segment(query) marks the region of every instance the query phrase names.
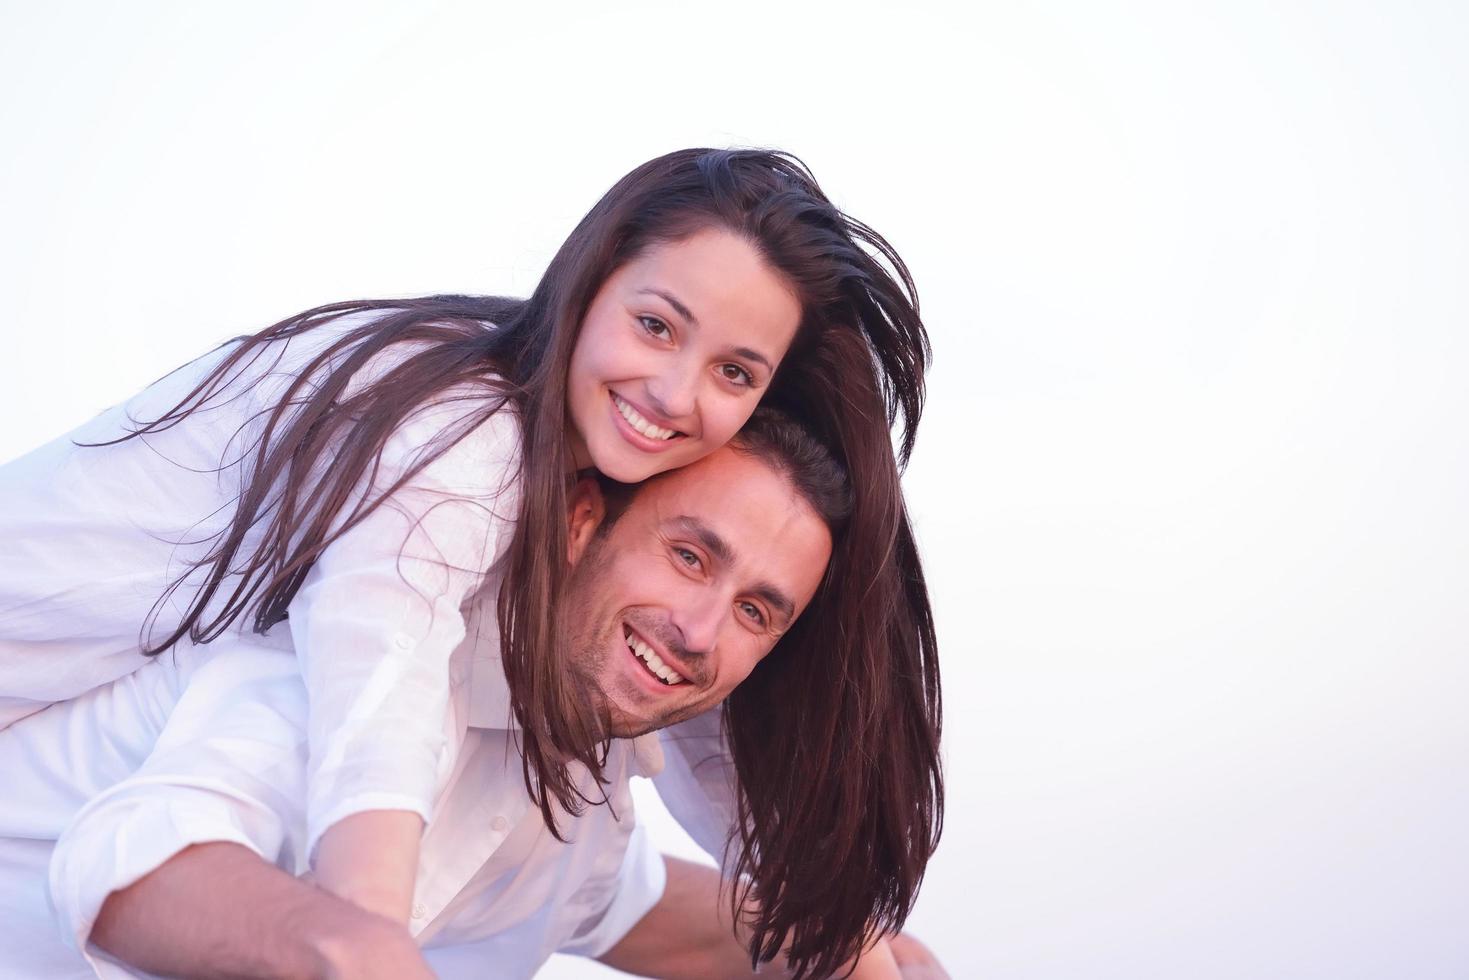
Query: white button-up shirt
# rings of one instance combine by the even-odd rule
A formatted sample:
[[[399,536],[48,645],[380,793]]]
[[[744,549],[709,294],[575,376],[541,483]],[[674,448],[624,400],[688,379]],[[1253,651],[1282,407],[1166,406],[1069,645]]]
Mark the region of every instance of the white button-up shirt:
[[[204,649],[184,642],[154,661],[139,656],[139,639],[160,596],[227,523],[267,409],[316,353],[362,319],[343,319],[250,359],[221,392],[181,423],[113,446],[82,448],[73,444],[117,438],[132,419],[151,420],[173,408],[227,352],[219,350],[165,377],[128,402],[0,470],[0,730],[8,754],[0,773],[18,773],[0,799],[0,835],[48,842],[80,808],[73,846],[59,849],[52,896],[71,934],[84,937],[102,897],[160,863],[180,841],[237,840],[298,871],[325,827],[357,811],[390,808],[418,811],[428,826],[412,929],[428,942],[505,934],[501,894],[483,875],[546,864],[545,841],[516,836],[541,818],[527,803],[507,723],[492,602],[518,501],[519,426],[508,407],[475,428],[321,554],[289,609],[289,621],[260,638],[236,626]],[[714,713],[671,731],[668,773],[658,783],[668,806],[705,848],[719,854],[733,813],[729,769]],[[459,432],[477,402],[446,399],[416,412],[388,439],[372,489],[389,486],[434,439]],[[208,712],[197,711],[211,687],[170,673],[219,658],[211,674],[244,682],[262,670],[261,689],[280,699],[294,669],[309,712],[220,694]],[[176,623],[200,577],[196,573],[157,610],[159,630]],[[553,900],[588,909],[591,893],[557,894],[526,906],[545,910]],[[115,848],[112,861],[62,857],[87,853],[87,838]],[[393,350],[359,376],[364,380],[394,363],[406,350]],[[259,716],[274,723],[228,729],[221,719]],[[625,780],[633,762],[613,758],[607,773]],[[642,861],[633,875],[648,884],[662,869]],[[160,721],[169,698],[181,698],[165,731]],[[187,806],[161,787],[189,787]],[[297,734],[304,738],[305,767],[297,766]],[[580,878],[610,883],[610,868]],[[619,819],[632,810],[613,799]]]
[[[304,870],[307,832],[304,803],[306,695],[294,659],[266,639],[225,638],[207,647],[188,647],[70,702],[60,703],[0,732],[0,770],[7,776],[7,796],[0,808],[0,977],[131,976],[95,949],[80,954],[103,900],[195,842],[234,840],[292,872]],[[469,724],[509,710],[503,679],[470,666],[453,687],[451,712],[452,764],[424,835],[409,926],[442,976],[456,975],[460,966],[498,977],[530,976],[553,951],[598,955],[616,942],[657,900],[664,886],[662,861],[635,824],[628,779],[658,774],[662,760],[657,735],[613,742],[606,767],[608,804],[588,807],[580,817],[559,814],[564,841],[553,838],[526,792],[512,727]],[[583,769],[580,790],[590,795],[598,791]],[[467,645],[456,652],[456,662],[472,655]]]
[[[365,321],[359,315],[328,324],[246,359],[224,388],[182,422],[111,446],[77,446],[118,438],[134,420],[152,420],[170,411],[226,355],[222,349],[187,365],[84,426],[0,468],[0,728],[55,701],[66,700],[141,667],[140,636],[150,627],[154,638],[177,623],[203,578],[193,573],[155,612],[154,605],[229,523],[268,410],[326,346]],[[309,698],[307,810],[309,848],[329,825],[368,809],[406,809],[430,820],[435,792],[449,771],[444,725],[449,699],[451,654],[466,637],[469,604],[498,591],[499,566],[518,512],[519,423],[508,405],[466,433],[473,415],[485,407],[485,391],[453,390],[411,414],[387,440],[370,487],[360,486],[356,500],[386,491],[434,442],[457,438],[452,447],[321,553],[294,598],[279,640],[297,653]],[[384,372],[422,344],[392,346],[357,373],[354,387]],[[257,547],[263,528],[259,522],[245,541],[243,555]],[[240,580],[231,575],[215,595],[221,603]],[[249,627],[242,617],[228,632],[237,637]]]

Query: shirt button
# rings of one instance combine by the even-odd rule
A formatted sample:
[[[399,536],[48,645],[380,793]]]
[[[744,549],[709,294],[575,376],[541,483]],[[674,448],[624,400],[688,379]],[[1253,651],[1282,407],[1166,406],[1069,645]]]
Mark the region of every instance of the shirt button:
[[[422,919],[426,913],[426,908],[424,904],[420,902],[417,902],[413,904],[411,911],[411,915],[413,919]]]
[[[414,647],[414,643],[411,637],[403,633],[398,633],[393,636],[392,641],[395,647],[406,652]]]
[[[509,827],[509,821],[502,815],[496,815],[491,822],[491,826],[494,831],[502,833],[506,831]]]

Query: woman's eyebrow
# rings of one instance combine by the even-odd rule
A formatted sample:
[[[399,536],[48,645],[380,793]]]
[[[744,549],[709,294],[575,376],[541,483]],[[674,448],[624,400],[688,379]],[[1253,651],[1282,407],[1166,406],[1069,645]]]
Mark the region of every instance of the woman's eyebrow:
[[[699,328],[697,319],[687,306],[671,293],[664,289],[653,287],[642,287],[637,293],[657,296],[666,302],[692,327]],[[773,366],[767,357],[752,348],[738,346],[729,349],[731,353],[762,365],[768,371],[774,372]]]
[[[748,360],[756,362],[763,366],[768,371],[773,372],[774,368],[766,357],[753,349],[746,347],[733,347],[731,352]]]
[[[695,327],[699,325],[697,319],[687,306],[671,293],[664,289],[651,287],[645,287],[637,291],[641,294],[650,294],[660,297],[666,302],[684,319],[691,325]]]

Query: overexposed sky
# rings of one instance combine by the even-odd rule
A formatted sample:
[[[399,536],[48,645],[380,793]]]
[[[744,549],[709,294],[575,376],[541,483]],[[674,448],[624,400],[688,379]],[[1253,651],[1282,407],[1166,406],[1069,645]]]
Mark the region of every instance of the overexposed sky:
[[[661,3],[506,5],[464,2],[0,3],[0,460],[55,436],[215,343],[323,301],[444,291],[526,293],[569,228],[616,178],[642,160],[684,145],[774,144],[802,155],[838,203],[885,234],[912,266],[935,347],[929,404],[907,486],[938,614],[947,708],[948,823],[911,924],[959,978],[1461,978],[1469,975],[1469,744],[1466,592],[1469,588],[1469,120],[1468,15],[1454,3],[965,4]],[[609,971],[558,958],[544,977],[607,976]]]

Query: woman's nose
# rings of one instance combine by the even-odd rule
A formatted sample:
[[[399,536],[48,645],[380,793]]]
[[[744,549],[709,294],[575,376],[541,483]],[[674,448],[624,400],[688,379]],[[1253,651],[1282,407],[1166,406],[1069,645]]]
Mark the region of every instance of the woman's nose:
[[[673,421],[689,417],[695,413],[697,402],[699,375],[698,369],[689,360],[679,359],[680,363],[671,366],[662,374],[650,380],[647,387],[654,409]]]

